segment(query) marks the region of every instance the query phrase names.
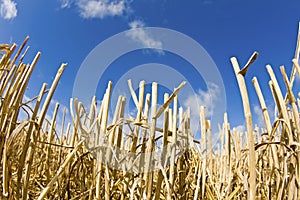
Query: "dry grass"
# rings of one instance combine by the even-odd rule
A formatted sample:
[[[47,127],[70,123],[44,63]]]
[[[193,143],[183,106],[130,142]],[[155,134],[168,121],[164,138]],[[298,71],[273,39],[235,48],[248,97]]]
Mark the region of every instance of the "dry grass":
[[[275,121],[271,122],[262,91],[256,78],[252,80],[260,103],[266,126],[259,129],[253,127],[251,110],[245,80],[245,74],[258,54],[254,53],[242,70],[236,58],[231,59],[240,90],[243,104],[247,131],[242,133],[230,128],[227,113],[224,114],[224,122],[219,131],[221,141],[218,148],[213,148],[210,121],[206,119],[205,107],[200,107],[201,141],[195,140],[190,130],[190,111],[178,108],[177,95],[185,84],[183,83],[170,94],[165,94],[164,103],[159,109],[157,105],[157,83],[152,83],[152,94],[145,94],[145,82],[141,82],[138,95],[133,91],[130,80],[128,84],[137,110],[136,119],[124,119],[126,98],[120,95],[110,124],[108,115],[112,84],[109,83],[99,109],[94,98],[88,110],[76,99],[70,99],[70,110],[72,122],[66,125],[62,122],[63,135],[57,134],[57,116],[59,103],[54,109],[52,119],[45,118],[53,94],[66,65],[62,63],[52,84],[48,90],[46,83],[42,86],[39,95],[27,102],[22,101],[30,77],[40,56],[39,52],[30,64],[23,64],[23,58],[27,52],[25,48],[28,38],[16,51],[17,45],[0,45],[1,56],[0,65],[0,115],[1,199],[174,199],[300,199],[300,121],[299,116],[300,102],[298,94],[293,93],[293,84],[296,76],[300,76],[299,57],[299,37],[291,75],[288,79],[284,66],[281,67],[281,76],[275,76],[271,66],[266,67],[270,77],[269,84],[278,113]],[[28,118],[20,121],[18,117],[21,110],[28,111]],[[277,77],[284,81],[286,88],[282,91],[278,84]],[[159,116],[163,120],[162,127],[156,127]],[[161,156],[161,163],[155,156],[159,151]],[[104,144],[110,144],[110,148],[103,148]],[[124,154],[129,156],[122,160]],[[169,107],[173,101],[173,108]],[[156,170],[151,170],[156,165]],[[246,142],[242,142],[244,137]]]

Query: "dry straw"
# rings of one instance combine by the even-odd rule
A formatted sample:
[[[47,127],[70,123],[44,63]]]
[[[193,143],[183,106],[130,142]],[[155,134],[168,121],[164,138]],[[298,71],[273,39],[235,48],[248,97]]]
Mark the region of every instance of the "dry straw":
[[[27,45],[28,36],[17,50],[17,45],[1,44],[0,77],[0,115],[1,199],[156,199],[282,199],[295,200],[300,199],[300,149],[299,88],[294,87],[295,78],[300,75],[299,58],[300,26],[298,38],[290,77],[283,66],[279,67],[281,74],[276,74],[270,65],[265,66],[270,77],[269,85],[276,108],[276,117],[272,123],[269,108],[256,76],[252,80],[260,105],[265,125],[257,129],[252,122],[251,104],[247,87],[252,87],[246,74],[259,54],[255,51],[242,70],[236,58],[230,58],[240,90],[244,111],[246,131],[242,132],[230,127],[230,114],[225,113],[223,125],[219,125],[219,135],[211,135],[211,121],[207,119],[205,105],[200,105],[199,122],[191,122],[189,109],[185,111],[178,105],[178,94],[185,85],[185,81],[177,87],[172,94],[164,94],[164,105],[157,107],[159,94],[158,83],[152,83],[151,94],[145,94],[145,81],[140,82],[138,94],[135,92],[129,79],[128,84],[137,112],[135,118],[127,118],[125,108],[126,98],[120,95],[110,121],[110,112],[112,83],[109,82],[104,96],[99,106],[95,96],[88,108],[76,99],[70,99],[70,115],[71,123],[65,124],[68,117],[65,110],[61,115],[58,103],[50,113],[48,109],[54,92],[66,65],[61,65],[50,88],[43,84],[38,95],[27,101],[24,97],[29,80],[41,54],[37,53],[31,64],[22,63],[28,49]],[[196,133],[192,133],[190,127],[191,123],[200,123],[200,128]],[[285,89],[278,86],[280,81],[284,83]],[[221,138],[214,147],[214,138]],[[132,156],[123,157],[125,153]],[[47,113],[52,117],[46,118]],[[62,119],[61,123],[56,119]]]

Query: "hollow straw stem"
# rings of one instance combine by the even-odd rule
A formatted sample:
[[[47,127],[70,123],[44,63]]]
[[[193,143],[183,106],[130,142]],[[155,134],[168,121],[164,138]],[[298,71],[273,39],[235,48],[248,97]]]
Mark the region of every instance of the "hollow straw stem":
[[[158,118],[163,112],[165,108],[169,106],[169,105],[182,88],[185,86],[186,82],[184,81],[176,88],[175,88],[174,92],[170,95],[169,99],[159,108],[154,117],[154,118]]]
[[[66,66],[66,64],[62,64],[60,68],[58,70],[55,78],[52,84],[48,94],[43,105],[39,118],[37,123],[38,129],[33,130],[33,134],[32,132],[33,138],[32,145],[30,146],[29,151],[28,161],[26,166],[24,178],[24,187],[22,195],[23,199],[23,200],[27,199],[27,192],[31,170],[32,165],[35,152],[36,145],[37,141],[39,138],[40,130],[44,121],[46,114],[55,90],[61,77],[64,70]]]
[[[291,107],[292,105],[292,112],[294,120],[295,126],[295,130],[294,130],[296,138],[297,138],[297,142],[300,143],[300,122],[298,109],[296,103],[296,99],[293,93],[290,82],[289,82],[284,66],[281,66],[280,68],[282,76],[283,76],[284,82],[288,92],[287,91],[288,96],[287,94]],[[296,172],[297,180],[300,180],[300,155],[299,146],[296,148],[298,149],[297,156],[297,170]],[[300,191],[299,187],[297,192],[299,193],[300,196]]]
[[[41,89],[35,106],[31,119],[32,121],[29,126],[27,131],[26,132],[25,140],[19,160],[19,166],[17,172],[17,197],[21,196],[20,195],[21,187],[21,181],[23,169],[25,162],[26,157],[29,147],[32,134],[35,128],[34,120],[36,119],[38,111],[40,107],[41,102],[47,85],[48,84],[44,83]]]
[[[16,48],[16,44],[14,42],[11,46],[7,45],[3,45],[6,46],[4,51],[7,53],[3,55],[0,61],[0,66],[3,66],[2,70],[0,70],[0,71],[1,83],[4,78],[4,81],[7,77],[7,72],[11,70],[11,64],[10,66],[11,61],[10,59]],[[4,87],[3,89],[5,89]],[[1,94],[2,96],[2,93]]]
[[[197,178],[196,183],[197,183],[196,186],[195,191],[193,196],[195,197],[192,199],[196,200],[198,199],[199,193],[199,189],[201,188],[200,183],[201,185],[201,176],[202,172],[201,167],[201,162],[197,162],[196,164],[197,168],[196,166],[195,171],[196,175],[195,178]]]
[[[261,90],[259,83],[256,77],[255,76],[252,80],[253,84],[257,94],[260,104],[262,111],[262,112],[264,119],[267,131],[270,139],[272,138],[272,134],[271,136],[272,130],[271,121],[269,116],[267,108],[262,91]],[[272,155],[274,162],[276,168],[279,169],[279,164],[276,147],[273,145],[271,145]]]
[[[235,72],[238,83],[240,90],[241,95],[243,104],[244,114],[246,122],[248,137],[247,136],[248,141],[249,155],[248,159],[249,167],[249,200],[255,200],[256,196],[256,162],[254,144],[253,130],[252,123],[252,116],[250,108],[250,104],[246,85],[245,80],[243,75],[239,74],[240,70],[240,68],[237,59],[234,57],[230,58],[232,65]]]
[[[51,144],[53,137],[53,133],[55,129],[55,126],[57,114],[59,106],[59,103],[56,103],[53,115],[51,122],[50,129],[47,140],[48,144],[46,148],[47,150],[47,155],[45,164],[46,164],[46,178],[48,183],[50,179],[50,168],[48,167],[47,166],[50,166],[51,154]]]
[[[16,60],[19,56],[21,52],[26,44],[29,38],[28,36],[27,36],[20,47],[17,53],[8,67],[10,70],[3,85],[1,85],[0,94],[1,97],[2,95],[4,90],[7,89],[9,91],[11,87],[12,84],[8,85],[9,82],[13,83],[15,79],[15,78],[18,73],[16,73],[18,68],[18,67],[13,66]],[[19,66],[22,64],[20,63],[18,66]]]
[[[186,147],[188,143],[188,136],[186,128],[185,130],[186,112],[184,115],[183,110],[183,109],[181,106],[179,109],[179,127],[178,131],[182,140],[179,141],[178,144],[181,149],[179,150],[182,152],[178,159],[177,164],[178,168],[177,172],[178,182],[179,180],[178,187],[179,195],[184,199],[186,199],[185,192],[185,181],[186,175],[185,177],[186,170],[184,169],[185,155],[187,153],[183,152],[182,148]]]
[[[295,128],[296,126],[295,133],[295,134],[297,138],[298,142],[300,142],[300,125],[299,114],[296,103],[296,99],[293,93],[290,82],[289,81],[286,73],[285,70],[284,66],[281,66],[280,68],[286,87],[288,92],[288,96],[290,101],[289,101],[291,106],[292,106],[293,115],[295,123]]]
[[[296,46],[294,58],[295,58],[295,62],[293,62],[292,73],[291,71],[290,81],[290,85],[292,89],[294,83],[296,74],[297,72],[297,68],[299,66],[297,66],[294,64],[299,62],[300,45],[300,23],[299,21],[298,28],[297,42]],[[288,96],[287,98],[287,95],[285,100],[287,100]],[[298,72],[299,74],[300,72],[298,70]],[[299,70],[299,68],[298,69]]]
[[[15,92],[16,98],[12,98],[10,105],[13,101],[14,103],[14,105],[17,106],[17,111],[19,110],[19,105],[21,104],[22,100],[24,94],[29,81],[29,79],[40,57],[41,53],[39,52],[38,52],[35,57],[31,64],[26,71],[27,72],[22,73],[21,77],[19,80],[19,82],[18,89],[15,89],[11,91]],[[11,119],[14,121],[16,121],[18,113],[19,112],[16,112],[13,118]],[[4,99],[9,96],[9,91],[4,94]],[[14,126],[12,126],[10,132],[14,129]]]
[[[266,67],[272,82],[275,94],[274,92],[274,94],[277,98],[279,105],[276,105],[279,107],[280,113],[281,114],[282,114],[284,121],[285,121],[284,126],[286,126],[288,130],[291,130],[291,127],[289,118],[285,103],[283,97],[282,93],[280,88],[273,70],[271,66],[269,65],[266,66]],[[293,142],[293,138],[291,134],[288,135],[289,140],[289,144],[291,144]]]
[[[258,81],[256,77],[255,76],[252,80],[253,84],[257,94],[261,107],[264,118],[265,123],[267,131],[268,131],[269,136],[270,136],[272,129],[271,121],[269,116],[267,107],[265,102],[264,97],[262,92]]]
[[[118,149],[122,150],[121,148],[122,138],[123,126],[121,123],[118,127],[118,129],[116,144],[115,144],[117,148]],[[119,115],[120,119],[122,119],[124,118],[125,107],[126,101],[126,97],[122,97],[121,101],[120,116]]]
[[[114,146],[115,142],[115,137],[117,126],[114,126],[111,132],[110,132],[108,145],[109,147],[108,149],[107,147],[107,158],[108,162],[111,162],[112,156],[112,151],[110,147],[112,147]],[[112,124],[116,124],[119,119],[121,110],[122,102],[122,96],[119,96],[118,99],[117,104],[115,110],[113,119]],[[112,165],[114,166],[112,167],[117,167],[116,159],[114,159]],[[115,178],[116,174],[116,170],[114,168],[113,172],[113,176],[111,177]],[[119,151],[119,149],[118,149],[115,151]],[[112,181],[114,181],[113,179]]]
[[[61,166],[59,168],[55,175],[47,185],[42,191],[37,199],[40,200],[44,199],[46,195],[47,195],[54,184],[64,171],[65,169],[71,161],[75,154],[81,146],[83,143],[83,141],[80,141],[75,147],[67,156],[65,160]]]
[[[174,182],[176,177],[175,176],[175,172],[176,152],[177,134],[177,128],[178,110],[178,98],[177,94],[174,98],[173,105],[173,116],[172,133],[171,151],[170,166],[169,176],[170,178],[170,184],[173,189],[169,194],[170,196],[167,198],[170,199],[172,198],[172,192],[174,189]]]
[[[102,105],[103,109],[102,111],[98,117],[99,118],[101,117],[99,134],[99,142],[100,148],[102,148],[103,147],[106,134],[106,130],[108,118],[108,114],[110,99],[111,90],[112,86],[112,82],[110,80],[103,99]],[[96,188],[96,199],[101,199],[101,180],[102,168],[103,156],[103,149],[101,149],[97,152],[97,165]],[[109,181],[106,173],[104,173],[105,189],[105,198],[106,200],[110,199]],[[104,168],[105,170],[105,165]]]
[[[207,144],[206,127],[206,110],[205,106],[200,106],[200,117],[201,135],[201,141],[202,139],[201,145],[202,163],[202,167],[201,165],[202,170],[201,174],[202,178],[201,191],[201,198],[204,198],[205,187],[206,179],[206,165],[207,159],[206,161],[207,155]]]
[[[231,176],[232,178],[232,161],[231,163],[232,155],[232,146],[230,130],[230,125],[228,121],[228,114],[226,113],[224,113],[224,128],[223,128],[225,136],[225,143],[226,163],[226,168],[225,166],[226,172],[226,180],[227,186],[225,187],[224,194],[228,198],[229,193],[232,181]]]
[[[227,169],[226,172],[226,178],[228,181],[228,176],[231,174],[228,174],[228,170],[229,168],[230,170],[230,165],[231,147],[230,134],[230,130],[228,120],[228,114],[226,113],[224,113],[224,120],[223,129],[225,137],[225,154],[226,162],[226,166],[225,168]]]
[[[145,85],[145,81],[141,81],[139,87],[139,97],[137,111],[138,111],[137,114],[135,121],[135,123],[139,123],[141,122],[143,106],[144,104],[144,95]],[[140,126],[135,126],[131,150],[132,153],[136,153],[137,143],[139,139],[139,136]]]
[[[155,143],[156,123],[157,122],[155,117],[157,109],[157,90],[158,90],[157,86],[158,86],[156,82],[153,82],[152,85],[151,105],[151,122],[149,135],[148,144],[146,151],[145,166],[145,178],[144,176],[145,181],[146,195],[147,199],[150,199],[152,194],[152,188],[153,174],[152,170],[153,164],[153,151]]]
[[[169,126],[168,128],[169,122],[169,115],[168,110],[169,112],[169,107],[166,107],[164,113],[164,118],[163,135],[163,146],[161,156],[161,164],[164,168],[165,164],[165,162],[167,150],[166,151],[168,140],[168,132]],[[162,170],[159,170],[158,175],[156,187],[155,194],[155,200],[158,200],[162,198],[160,196],[161,192],[161,187],[163,179],[164,179]],[[169,97],[168,93],[165,93],[164,96],[164,103],[166,102]]]
[[[143,180],[144,172],[143,174],[145,167],[145,156],[147,140],[148,129],[143,129],[142,132],[142,137],[140,154],[139,170],[140,174],[139,175],[140,179]],[[149,115],[150,101],[150,96],[152,96],[148,93],[147,93],[144,107],[143,118],[143,122],[147,124],[148,124]],[[140,194],[144,193],[143,192],[143,184],[141,180],[140,185]]]

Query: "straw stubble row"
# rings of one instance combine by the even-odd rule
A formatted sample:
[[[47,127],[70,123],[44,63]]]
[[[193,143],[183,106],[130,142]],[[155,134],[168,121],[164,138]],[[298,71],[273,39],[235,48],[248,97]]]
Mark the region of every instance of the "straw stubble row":
[[[65,124],[67,115],[65,110],[61,118],[58,103],[53,110],[51,119],[45,119],[54,92],[66,65],[62,64],[49,90],[44,83],[37,97],[25,102],[23,98],[31,75],[40,56],[38,52],[31,64],[24,64],[23,59],[28,49],[24,49],[28,40],[27,37],[14,55],[17,45],[0,45],[2,55],[0,63],[0,92],[1,96],[0,107],[0,120],[1,138],[0,142],[2,199],[28,199],[154,199],[299,199],[300,193],[299,185],[300,175],[300,143],[299,96],[297,89],[292,87],[298,73],[300,77],[299,56],[299,44],[297,46],[291,75],[289,79],[284,67],[280,67],[281,75],[286,90],[279,88],[278,78],[270,65],[265,66],[270,77],[269,84],[277,111],[277,117],[272,124],[259,81],[254,77],[252,81],[260,104],[265,126],[260,128],[253,126],[248,90],[246,74],[259,53],[254,53],[242,69],[236,58],[230,58],[239,87],[243,104],[246,129],[244,133],[230,127],[230,114],[224,113],[224,121],[217,134],[211,134],[211,121],[207,119],[205,105],[199,106],[199,122],[191,122],[190,109],[184,110],[178,103],[178,93],[183,89],[185,82],[176,87],[172,94],[164,94],[164,103],[158,108],[158,83],[152,83],[151,93],[146,93],[144,80],[140,83],[137,95],[129,79],[128,85],[136,110],[136,118],[126,117],[126,97],[120,95],[113,113],[110,113],[112,83],[110,81],[99,106],[95,96],[88,107],[75,99],[70,99],[70,123]],[[200,129],[195,133],[190,132],[191,123],[200,123]],[[25,112],[27,116],[20,118],[20,112]],[[57,129],[59,123],[61,129]],[[213,142],[218,138],[219,142]]]

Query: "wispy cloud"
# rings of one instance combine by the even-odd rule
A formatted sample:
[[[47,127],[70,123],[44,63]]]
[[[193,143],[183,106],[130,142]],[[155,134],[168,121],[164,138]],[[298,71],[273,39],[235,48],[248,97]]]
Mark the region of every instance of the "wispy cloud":
[[[163,46],[162,42],[153,38],[144,28],[145,26],[144,22],[143,22],[139,20],[136,20],[129,23],[130,30],[127,35],[130,38],[136,42],[140,43],[144,48],[149,48],[156,49],[156,51],[162,54],[163,54],[163,51],[161,50]]]
[[[134,0],[60,0],[60,8],[69,8],[74,5],[79,11],[79,15],[83,18],[99,19],[103,19],[107,17],[119,16],[120,17],[124,16],[125,13],[131,13],[128,11],[132,11],[131,5]],[[145,23],[140,20],[135,20],[128,23],[130,30],[127,35],[129,38],[143,46],[143,48],[149,48],[153,49],[160,54],[164,54],[165,53],[161,50],[163,46],[162,42],[158,40],[153,38],[150,33],[145,30]]]
[[[0,10],[0,16],[3,18],[8,20],[11,19],[15,18],[17,15],[17,9],[16,5],[17,5],[14,1],[10,0],[3,0],[1,1]]]
[[[60,0],[60,5],[61,3],[60,7],[63,9],[66,8],[70,8],[71,5],[73,1],[71,0]]]
[[[124,14],[127,8],[127,4],[125,0],[114,1],[108,0],[77,0],[75,4],[79,7],[80,16],[84,18],[98,18],[102,19],[109,16],[119,16]]]
[[[183,100],[183,104],[184,109],[190,109],[190,121],[195,123],[191,123],[191,130],[194,134],[195,133],[199,130],[199,128],[200,106],[205,106],[206,108],[206,116],[208,117],[212,117],[216,102],[220,93],[220,89],[216,84],[212,83],[208,83],[207,86],[207,90],[203,90],[199,89],[195,94],[188,95],[186,99]]]
[[[213,111],[215,106],[215,101],[216,103],[219,93],[220,95],[220,90],[218,86],[216,84],[212,83],[208,83],[207,86],[208,87],[207,91],[199,89],[197,93],[189,96],[187,98],[183,103],[184,106],[186,107],[190,107],[192,116],[193,115],[195,115],[199,118],[200,106],[206,106],[206,114],[207,116],[211,116],[213,115]]]
[[[235,127],[232,127],[238,131],[236,132],[243,132],[243,134],[246,130],[246,129],[245,125],[239,125]]]

